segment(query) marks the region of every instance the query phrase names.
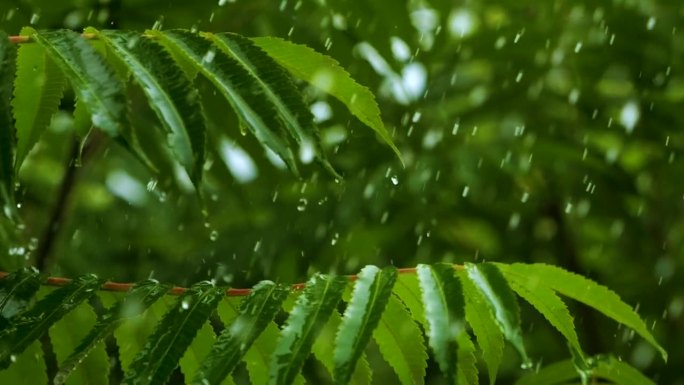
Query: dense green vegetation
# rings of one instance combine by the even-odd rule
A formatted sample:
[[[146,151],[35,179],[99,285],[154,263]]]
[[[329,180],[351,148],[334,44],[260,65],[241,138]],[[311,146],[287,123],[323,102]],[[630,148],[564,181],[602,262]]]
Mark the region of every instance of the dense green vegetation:
[[[677,362],[684,362],[684,353],[677,342],[684,339],[683,221],[682,134],[684,7],[677,2],[637,0],[590,1],[498,2],[403,1],[388,7],[387,1],[264,1],[174,2],[150,0],[60,1],[0,2],[1,29],[9,35],[32,34],[32,30],[93,27],[94,40],[54,31],[19,47],[19,72],[9,71],[12,56],[0,56],[0,96],[14,106],[0,109],[0,117],[28,135],[12,138],[10,127],[0,127],[3,214],[0,218],[0,270],[13,271],[32,263],[51,276],[76,277],[89,272],[114,281],[137,282],[149,277],[187,287],[205,279],[231,287],[251,287],[264,278],[283,284],[315,280],[316,274],[357,274],[365,265],[414,267],[440,272],[438,261],[468,266],[497,266],[508,281],[494,292],[521,295],[519,328],[533,368],[550,367],[549,376],[568,383],[578,375],[563,337],[592,357],[593,376],[618,382],[614,369],[636,382],[629,364],[658,384],[684,384]],[[606,312],[608,294],[598,304],[576,298],[582,290],[541,289],[510,271],[515,262],[552,264],[588,277],[618,293],[646,321],[642,331],[622,315]],[[70,334],[70,325],[95,324],[95,314],[84,302],[51,327],[44,341],[48,375],[73,351],[89,328]],[[212,43],[188,31],[214,32],[214,44],[256,44],[276,61],[239,74],[208,48]],[[141,364],[136,351],[122,352],[113,339],[133,338],[134,326],[122,327],[88,356],[90,374],[102,376],[102,363],[119,350],[121,363],[113,363],[112,382],[124,379],[124,368]],[[327,59],[271,36],[306,45],[338,61],[357,83],[367,86],[377,99],[381,120],[374,118],[372,100],[313,71]],[[557,305],[555,292],[605,310],[606,318],[585,306],[568,302],[578,336],[539,315],[529,292]],[[152,89],[134,69],[136,62],[157,67],[177,95],[199,95],[171,100],[181,118],[168,120]],[[511,383],[528,373],[521,383],[542,383],[523,369],[512,329],[502,328],[509,343],[502,355],[496,383]],[[372,368],[375,383],[399,381],[380,343],[371,342],[361,361]],[[442,383],[440,369],[449,375],[448,346],[436,347],[429,326],[422,325],[430,352],[426,383]],[[237,86],[264,125],[257,124],[240,102],[226,102],[216,74],[223,71],[234,79],[258,79]],[[145,313],[138,335],[150,335],[168,308],[178,312],[183,303],[166,295]],[[310,381],[351,374],[331,365],[347,360],[334,356],[328,362],[306,359],[303,374]],[[236,317],[238,301],[220,301],[217,315],[203,309],[218,331]],[[202,350],[180,368],[198,368],[213,336],[208,322],[199,332]],[[81,72],[43,54],[52,48],[89,68]],[[89,300],[99,314],[121,296],[103,292]],[[480,381],[485,384],[495,356],[478,350]],[[42,132],[27,110],[39,97],[44,104]],[[154,27],[155,31],[182,28],[176,35],[149,31],[162,46],[140,37],[140,32]],[[233,373],[238,383],[254,371],[248,360]],[[113,95],[94,113],[88,95]],[[476,290],[461,270],[456,276],[467,296]],[[408,312],[392,294],[385,312]],[[262,333],[274,349],[278,331],[273,324]],[[374,286],[391,279],[364,267]],[[405,302],[415,320],[423,322],[421,307]],[[669,365],[663,360],[649,333],[669,352]],[[335,317],[321,332],[332,345]],[[320,132],[320,147],[306,111],[309,106]],[[219,296],[201,285],[187,295]],[[270,94],[259,87],[275,84],[280,75],[287,77]],[[77,282],[95,287],[102,282],[85,276]],[[170,371],[172,382],[183,383],[183,371]],[[479,347],[478,322],[468,318]],[[185,55],[169,47],[182,39]],[[128,34],[100,32],[107,29],[140,31]],[[25,297],[46,297],[46,287]],[[296,305],[292,296],[282,306],[289,311]],[[275,319],[282,326],[288,317],[284,310]],[[26,87],[12,88],[15,75]],[[17,105],[24,106],[24,119],[16,115]],[[346,332],[363,340],[365,331]],[[98,128],[91,133],[88,112]],[[500,265],[466,263],[496,260]],[[80,54],[88,47],[95,48],[89,57]],[[451,279],[434,272],[434,281]],[[2,313],[2,322],[18,312]],[[172,316],[159,325],[170,328]],[[97,383],[86,373],[81,381]],[[498,318],[494,326],[511,324]],[[421,281],[424,295],[430,281]]]

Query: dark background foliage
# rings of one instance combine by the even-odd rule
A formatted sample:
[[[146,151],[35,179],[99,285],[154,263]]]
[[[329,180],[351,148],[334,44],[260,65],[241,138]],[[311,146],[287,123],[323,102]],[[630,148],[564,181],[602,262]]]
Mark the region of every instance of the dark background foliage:
[[[47,267],[50,274],[68,276],[91,272],[120,281],[135,281],[149,276],[183,285],[209,278],[243,288],[265,278],[283,282],[302,282],[314,271],[350,274],[367,264],[409,266],[422,262],[502,261],[547,262],[584,274],[612,288],[636,307],[671,355],[667,367],[649,345],[607,319],[580,307],[573,308],[580,337],[589,354],[613,352],[663,384],[684,384],[677,362],[684,362],[684,287],[683,283],[684,209],[682,106],[684,99],[684,5],[676,1],[639,0],[518,2],[514,1],[315,1],[218,1],[116,0],[16,1],[0,0],[0,26],[13,35],[23,26],[81,29],[86,26],[139,30],[156,27],[238,32],[248,36],[279,36],[308,45],[337,59],[356,79],[376,92],[385,123],[404,156],[405,166],[338,102],[304,87],[309,101],[321,112],[319,125],[332,162],[345,178],[339,183],[314,166],[305,169],[302,180],[274,165],[251,137],[242,136],[234,115],[224,108],[211,112],[213,123],[234,127],[231,143],[247,152],[225,161],[227,138],[210,138],[202,203],[181,176],[177,181],[153,175],[116,143],[106,141],[79,167],[76,184]],[[30,259],[48,221],[68,159],[72,136],[71,104],[67,102],[19,174],[20,227],[2,217],[0,267],[8,271]],[[550,363],[568,355],[558,336],[530,311],[526,311],[527,343],[535,360]],[[501,373],[502,382],[519,375],[517,357],[510,350]],[[227,163],[237,167],[247,157],[255,165],[248,181],[230,172]]]

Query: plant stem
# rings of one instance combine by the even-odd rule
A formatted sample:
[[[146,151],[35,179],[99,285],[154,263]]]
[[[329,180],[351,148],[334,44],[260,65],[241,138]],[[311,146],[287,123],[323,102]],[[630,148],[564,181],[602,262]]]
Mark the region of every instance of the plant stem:
[[[74,139],[69,155],[69,163],[66,170],[57,195],[57,199],[55,202],[45,230],[40,238],[35,257],[36,262],[36,266],[41,272],[45,269],[56,239],[58,233],[64,219],[69,199],[75,184],[78,168],[77,170],[76,160],[79,154],[80,148],[78,141]]]

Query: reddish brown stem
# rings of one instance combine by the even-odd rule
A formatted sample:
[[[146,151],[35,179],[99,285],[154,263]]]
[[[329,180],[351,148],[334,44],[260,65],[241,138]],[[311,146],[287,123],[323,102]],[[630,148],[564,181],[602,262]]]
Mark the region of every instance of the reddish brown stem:
[[[121,283],[108,281],[103,284],[100,289],[104,291],[122,292],[126,292],[132,289],[136,285],[133,283]],[[59,287],[68,285],[72,280],[68,278],[58,277],[49,277],[45,280],[44,285],[51,286],[57,286]],[[227,290],[226,291],[226,296],[233,296],[238,297],[248,295],[251,291],[251,289],[239,288],[232,288]],[[182,287],[175,286],[169,292],[170,295],[180,295],[186,292],[189,289]],[[402,268],[397,270],[399,274],[415,274],[417,268]],[[306,283],[297,283],[290,286],[293,291],[303,290],[306,285]],[[354,281],[359,277],[356,275],[344,276],[350,281]],[[9,273],[0,271],[0,279],[6,277]],[[453,265],[455,269],[462,269],[463,265]]]

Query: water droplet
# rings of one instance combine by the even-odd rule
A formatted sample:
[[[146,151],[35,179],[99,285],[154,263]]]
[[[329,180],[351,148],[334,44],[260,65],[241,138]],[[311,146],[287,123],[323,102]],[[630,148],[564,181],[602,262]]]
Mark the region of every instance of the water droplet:
[[[647,30],[653,30],[656,24],[656,18],[654,17],[650,17],[647,22]]]
[[[339,239],[339,233],[334,233],[333,237],[331,239],[331,245],[335,246]]]
[[[390,178],[390,179],[393,185],[398,185],[399,181],[397,176],[395,175]]]
[[[465,186],[462,192],[462,197],[466,198],[469,192],[469,186]]]
[[[307,199],[304,198],[300,198],[298,202],[297,209],[297,210],[301,212],[305,211],[308,203]]]
[[[149,192],[153,191],[156,189],[158,182],[156,179],[150,179],[147,184],[146,187]]]
[[[202,59],[202,63],[210,63],[214,60],[216,53],[213,49],[209,49],[205,54]]]
[[[577,42],[575,46],[574,51],[575,53],[579,53],[582,48],[583,44],[582,42]]]
[[[30,23],[32,25],[35,25],[40,19],[40,15],[36,13],[31,14]]]
[[[189,309],[189,302],[185,300],[181,302],[181,307],[184,311],[185,310]]]
[[[212,230],[210,233],[209,237],[211,241],[216,241],[218,238],[219,234],[217,230]]]

